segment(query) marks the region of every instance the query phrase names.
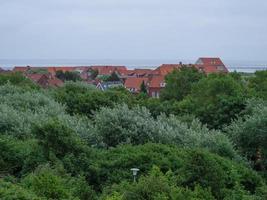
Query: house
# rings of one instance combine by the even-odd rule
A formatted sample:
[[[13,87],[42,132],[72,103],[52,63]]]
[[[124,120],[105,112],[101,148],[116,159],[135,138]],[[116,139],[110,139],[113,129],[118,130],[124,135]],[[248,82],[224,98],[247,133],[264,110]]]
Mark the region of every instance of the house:
[[[160,97],[160,93],[162,89],[166,86],[165,80],[165,76],[161,75],[156,75],[158,76],[153,76],[149,77],[148,83],[147,81],[148,95],[151,97],[158,98]]]
[[[134,93],[139,93],[140,91],[141,85],[144,81],[145,85],[147,85],[148,79],[147,77],[129,77],[125,80],[124,87],[127,89],[131,92]]]
[[[195,67],[201,71],[205,72],[206,74],[215,73],[228,73],[228,70],[220,58],[215,58],[201,57],[203,58],[199,58],[195,64]]]
[[[119,87],[123,87],[123,83],[119,81],[109,81],[107,82],[98,82],[98,85],[97,83],[96,88],[100,89],[100,90],[104,91],[111,88]]]

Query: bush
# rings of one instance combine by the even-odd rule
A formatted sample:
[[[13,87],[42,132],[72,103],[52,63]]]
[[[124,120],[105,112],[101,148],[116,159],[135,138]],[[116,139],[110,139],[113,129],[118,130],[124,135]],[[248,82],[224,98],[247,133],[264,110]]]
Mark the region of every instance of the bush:
[[[235,190],[235,187],[240,186],[243,190],[250,194],[255,194],[264,187],[266,187],[262,178],[250,169],[243,166],[232,161],[201,150],[186,150],[159,144],[144,144],[146,145],[132,146],[123,146],[101,153],[97,159],[98,173],[100,178],[99,183],[103,187],[121,183],[123,181],[127,181],[132,182],[132,174],[130,170],[131,168],[136,167],[140,169],[139,176],[142,175],[146,176],[151,168],[155,165],[159,167],[162,172],[166,173],[171,170],[175,177],[175,182],[178,187],[194,189],[199,186],[206,190],[210,190],[213,196],[219,199],[223,199],[227,194],[227,193]],[[144,185],[141,188],[153,187],[151,180],[150,184]],[[155,181],[155,187],[160,190],[161,186]],[[261,192],[256,195],[263,195]],[[124,191],[128,191],[126,188]]]
[[[133,109],[129,109],[126,105],[118,105],[114,108],[102,108],[95,116],[95,141],[99,146],[112,147],[122,144],[143,144],[149,142],[168,144],[176,145],[180,147],[191,148],[199,147],[200,148],[205,148],[220,155],[236,159],[238,157],[235,152],[231,143],[226,136],[219,132],[215,131],[210,131],[205,127],[202,126],[199,122],[195,121],[189,126],[181,122],[173,116],[167,117],[164,115],[159,116],[157,119],[153,119],[147,109],[138,107],[134,107]]]
[[[4,85],[8,83],[14,85],[21,87],[27,90],[38,89],[39,89],[39,86],[38,86],[31,81],[30,79],[26,78],[23,74],[19,73],[3,73],[5,74],[0,74],[0,85]]]
[[[90,121],[85,117],[79,118],[81,117],[67,115],[65,112],[65,107],[58,103],[51,97],[47,94],[40,91],[34,91],[30,92],[20,88],[13,86],[9,85],[0,86],[0,134],[12,135],[20,138],[24,138],[31,137],[31,130],[33,125],[37,125],[46,122],[48,118],[57,118],[62,123],[71,128],[84,138],[90,138],[90,132],[92,127]]]
[[[181,100],[191,92],[192,88],[192,86],[196,83],[201,79],[204,78],[204,74],[194,67],[188,67],[184,66],[178,70],[175,70],[166,76],[166,87],[162,90],[161,95],[161,99],[166,100],[170,100],[174,99],[177,100]]]
[[[104,92],[96,89],[91,86],[85,86],[84,84],[72,83],[67,83],[64,87],[57,89],[55,93],[55,97],[57,101],[65,105],[66,105],[66,111],[72,115],[75,114],[84,115],[91,118],[95,111],[97,111],[102,107],[113,107],[115,103],[119,103],[131,101],[129,95],[124,92],[126,91],[112,89]]]
[[[198,186],[193,189],[195,190],[190,190],[190,189],[177,186],[175,181],[176,177],[170,172],[163,174],[158,167],[153,167],[147,176],[142,176],[137,183],[129,184],[131,183],[124,182],[116,186],[114,186],[110,192],[112,192],[111,195],[104,195],[103,199],[113,199],[111,198],[120,199],[134,200],[139,199],[148,199],[152,200],[165,199],[175,200],[180,199],[202,199],[211,200],[216,199],[212,195],[209,190],[205,190]],[[107,190],[106,193],[110,193]]]
[[[235,121],[228,127],[226,129],[227,134],[230,136],[235,143],[237,147],[243,154],[245,156],[250,160],[251,160],[253,165],[256,170],[263,171],[267,166],[267,103],[263,101],[264,102],[251,101],[247,107],[247,114],[246,116]]]
[[[245,109],[246,95],[244,85],[239,81],[234,78],[230,75],[218,74],[210,74],[207,78],[201,79],[198,83],[193,86],[191,94],[184,99],[180,104],[180,108],[181,112],[189,113],[194,115],[199,118],[202,123],[207,124],[209,128],[214,129],[221,129],[226,125],[230,124],[232,120],[236,119],[239,114]]]

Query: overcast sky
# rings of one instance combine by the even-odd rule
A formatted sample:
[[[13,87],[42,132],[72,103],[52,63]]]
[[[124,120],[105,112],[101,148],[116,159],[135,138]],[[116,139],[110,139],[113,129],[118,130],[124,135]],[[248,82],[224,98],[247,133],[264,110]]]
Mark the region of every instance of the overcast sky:
[[[19,59],[55,59],[59,58],[78,59],[167,59],[195,59],[200,56],[218,56],[230,60],[267,60],[267,0],[261,0],[132,0],[0,0],[0,58]]]

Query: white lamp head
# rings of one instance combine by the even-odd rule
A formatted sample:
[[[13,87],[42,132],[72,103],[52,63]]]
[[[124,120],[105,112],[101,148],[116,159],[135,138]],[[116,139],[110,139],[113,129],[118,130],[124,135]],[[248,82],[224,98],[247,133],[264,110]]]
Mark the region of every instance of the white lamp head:
[[[139,170],[138,168],[132,168],[131,171],[133,172],[133,176],[136,176]]]

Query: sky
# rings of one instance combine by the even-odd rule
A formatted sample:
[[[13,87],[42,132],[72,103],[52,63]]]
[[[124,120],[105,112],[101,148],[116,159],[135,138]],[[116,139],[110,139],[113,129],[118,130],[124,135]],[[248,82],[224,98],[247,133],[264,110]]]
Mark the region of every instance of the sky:
[[[267,60],[267,0],[152,0],[22,0],[0,0],[0,59],[104,59],[195,59],[201,56],[218,56],[228,60]]]

